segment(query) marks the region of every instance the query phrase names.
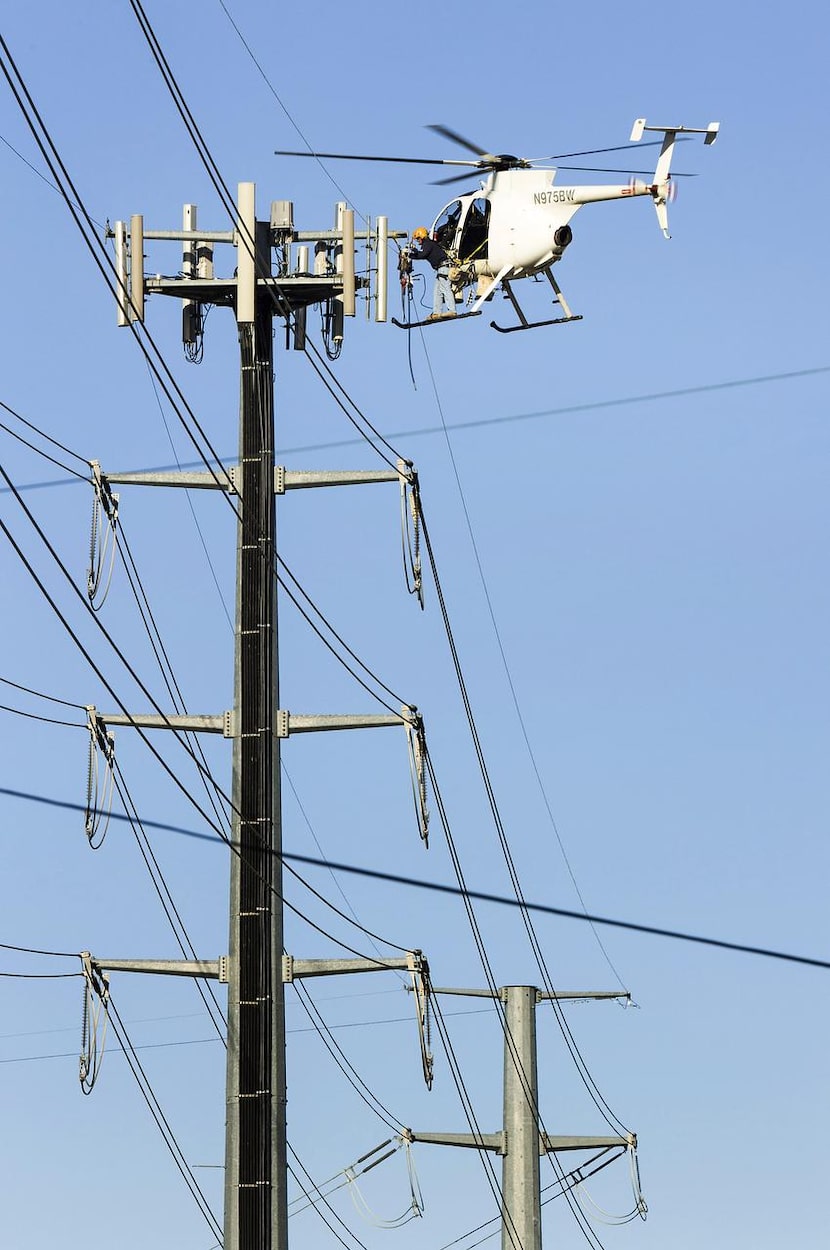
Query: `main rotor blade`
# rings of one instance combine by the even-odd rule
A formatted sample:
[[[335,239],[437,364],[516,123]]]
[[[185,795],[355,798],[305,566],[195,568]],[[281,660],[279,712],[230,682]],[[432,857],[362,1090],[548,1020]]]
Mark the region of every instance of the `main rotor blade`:
[[[461,136],[447,127],[439,124],[432,124],[425,127],[474,153],[481,157],[486,156],[487,153],[485,149]]]
[[[631,151],[631,143],[622,145],[557,154],[535,158],[530,158],[533,163],[538,161],[568,159],[587,155],[602,154],[617,151]],[[639,148],[662,145],[663,140],[656,140],[638,144]],[[675,142],[688,141],[688,136],[678,136]]]
[[[557,169],[565,169],[586,172],[596,172],[638,175],[649,177],[653,177],[654,170],[638,170],[598,167],[587,167],[564,165],[557,165]],[[698,175],[694,173],[684,173],[672,171],[671,176],[672,179],[682,177],[693,177]]]
[[[275,150],[274,155],[329,160],[334,159],[400,163],[410,163],[426,165],[445,165],[477,167],[479,162],[459,160],[453,160],[430,158],[414,158],[391,156],[365,155],[300,151],[291,151]]]
[[[453,184],[468,180],[476,176],[476,172],[468,172],[463,174],[439,180],[433,180],[430,185],[440,186]]]
[[[588,167],[565,165],[557,165],[551,172],[561,169],[584,172],[594,172],[613,173],[623,175],[635,175],[652,178],[654,170],[638,170],[598,167]],[[469,180],[477,175],[474,173],[466,173],[448,178],[432,181],[430,185],[440,186],[453,184]],[[674,178],[699,176],[694,173],[684,173],[673,171],[671,177]]]

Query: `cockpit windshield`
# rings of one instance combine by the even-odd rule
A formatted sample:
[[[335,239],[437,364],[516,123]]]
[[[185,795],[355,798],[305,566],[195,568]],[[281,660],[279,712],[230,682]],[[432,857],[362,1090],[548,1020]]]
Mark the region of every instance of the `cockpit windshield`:
[[[478,197],[471,202],[464,222],[458,247],[459,257],[462,262],[473,260],[486,259],[488,255],[488,238],[490,207],[490,201],[483,197]]]
[[[482,195],[473,199],[467,198],[454,201],[447,206],[435,221],[433,228],[433,237],[444,249],[456,251],[462,263],[471,260],[487,259],[490,210],[490,201]]]
[[[461,200],[456,200],[447,206],[435,222],[433,229],[433,237],[444,249],[452,249],[455,245],[455,238],[458,224],[461,217],[463,204]]]

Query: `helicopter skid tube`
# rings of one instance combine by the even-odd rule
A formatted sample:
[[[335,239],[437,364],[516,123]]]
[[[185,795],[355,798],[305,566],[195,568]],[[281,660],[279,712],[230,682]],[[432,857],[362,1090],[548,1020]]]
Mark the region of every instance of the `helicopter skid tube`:
[[[409,329],[446,323],[481,315],[481,311],[472,311],[463,313],[457,313],[453,315],[443,315],[439,317],[431,317],[421,321],[409,322],[400,321],[394,317],[391,318],[392,323],[399,328],[405,329]]]
[[[526,321],[522,324],[518,324],[511,327],[501,327],[494,321],[489,322],[491,327],[501,333],[508,333],[570,322],[582,320],[582,315],[570,315],[563,317],[531,323]]]

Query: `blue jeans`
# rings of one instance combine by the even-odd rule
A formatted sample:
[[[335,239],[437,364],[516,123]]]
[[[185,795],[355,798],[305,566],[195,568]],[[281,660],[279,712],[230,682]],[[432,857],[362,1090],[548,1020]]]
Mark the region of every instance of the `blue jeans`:
[[[455,312],[455,301],[448,275],[449,271],[447,266],[441,266],[435,273],[433,313],[437,316],[442,315],[444,303],[448,312]]]

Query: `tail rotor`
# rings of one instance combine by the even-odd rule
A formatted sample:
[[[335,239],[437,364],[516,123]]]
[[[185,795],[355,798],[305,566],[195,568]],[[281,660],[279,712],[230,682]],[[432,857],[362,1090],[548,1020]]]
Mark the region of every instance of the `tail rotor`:
[[[630,138],[630,142],[638,142],[645,131],[655,131],[664,135],[651,189],[651,194],[655,207],[659,226],[667,239],[671,237],[668,228],[668,204],[675,199],[677,184],[671,181],[670,168],[677,135],[704,134],[704,144],[710,145],[716,141],[720,123],[712,122],[705,128],[692,128],[681,126],[668,127],[647,125],[645,118],[635,120]]]

